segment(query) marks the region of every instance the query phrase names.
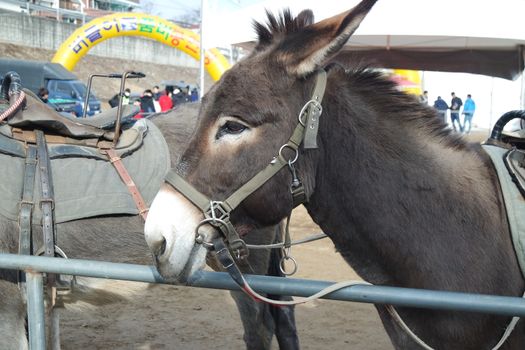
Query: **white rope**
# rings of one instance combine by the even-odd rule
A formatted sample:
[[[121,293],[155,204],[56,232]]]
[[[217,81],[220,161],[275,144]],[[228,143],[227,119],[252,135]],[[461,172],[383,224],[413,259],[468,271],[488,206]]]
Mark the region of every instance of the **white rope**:
[[[284,301],[269,299],[254,291],[244,279],[245,285],[244,291],[253,297],[272,305],[281,306],[290,306],[302,304],[315,300],[341,289],[352,286],[359,285],[372,285],[371,283],[364,281],[360,281],[352,280],[335,283],[308,297],[289,301]],[[401,317],[392,305],[385,305],[387,310],[397,324],[422,348],[426,350],[436,350],[428,345],[414,333],[402,319]],[[492,350],[498,350],[505,342],[511,334],[520,318],[521,317],[513,317],[511,321],[508,325],[502,337]],[[525,292],[521,297],[525,298]]]
[[[307,243],[328,237],[326,234],[322,233],[318,233],[305,238],[293,241],[291,242],[291,246],[300,244]],[[250,249],[272,249],[281,248],[285,246],[285,242],[281,242],[279,243],[270,244],[264,245],[253,245],[247,244],[246,246]]]
[[[360,285],[372,285],[365,281],[360,281],[352,280],[350,281],[346,281],[335,283],[308,297],[289,301],[274,300],[263,296],[252,289],[245,280],[245,291],[251,296],[261,300],[272,305],[279,306],[290,306],[302,304],[315,300],[341,289],[351,286]]]
[[[433,348],[429,346],[414,333],[412,331],[405,323],[397,312],[392,305],[385,305],[387,310],[392,317],[401,328],[419,345],[424,349],[429,350],[434,350]]]
[[[400,327],[419,345],[424,349],[429,350],[435,350],[428,345],[415,334],[411,330],[402,319],[392,305],[386,305],[386,309]],[[491,350],[497,350],[503,345],[514,329],[516,325],[520,318],[516,316],[512,318],[511,322],[508,325],[502,337],[496,345]],[[524,293],[522,297],[525,297],[525,293]]]

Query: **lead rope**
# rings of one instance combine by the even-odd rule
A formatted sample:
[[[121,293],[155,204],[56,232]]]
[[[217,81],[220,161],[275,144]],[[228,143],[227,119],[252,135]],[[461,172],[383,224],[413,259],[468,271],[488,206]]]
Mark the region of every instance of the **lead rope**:
[[[266,297],[258,293],[252,289],[235,263],[228,249],[221,238],[216,238],[213,243],[217,259],[223,266],[233,279],[244,292],[256,300],[262,301],[274,306],[290,306],[302,304],[319,299],[329,294],[344,288],[357,285],[373,285],[365,281],[360,281],[354,280],[338,282],[333,284],[310,296],[296,300],[286,301],[274,300]],[[392,305],[385,305],[388,312],[401,329],[415,342],[425,350],[436,350],[428,345],[411,330]],[[521,317],[513,317],[507,327],[502,337],[492,350],[498,350],[506,341],[514,329]],[[525,298],[525,293],[521,296]]]
[[[435,349],[429,346],[414,333],[402,319],[392,305],[386,305],[387,310],[394,320],[414,341],[424,349],[429,350],[433,350]],[[498,343],[491,350],[498,350],[505,342],[511,334],[520,318],[516,316],[512,318],[505,331]],[[525,292],[522,296],[522,298],[525,298]]]

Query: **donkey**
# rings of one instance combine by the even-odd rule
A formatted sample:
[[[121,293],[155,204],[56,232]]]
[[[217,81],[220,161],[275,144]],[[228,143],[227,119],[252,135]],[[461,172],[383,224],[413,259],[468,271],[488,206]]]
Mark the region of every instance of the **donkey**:
[[[252,53],[226,73],[204,98],[197,130],[172,175],[182,178],[204,196],[223,203],[275,164],[283,164],[282,168],[243,200],[229,213],[231,223],[241,236],[250,237],[256,228],[273,225],[291,214],[294,200],[289,187],[299,179],[304,185],[306,199],[304,204],[312,218],[333,241],[337,250],[359,275],[374,284],[512,296],[522,296],[525,285],[513,248],[495,170],[480,145],[470,144],[447,128],[432,109],[422,105],[413,97],[398,90],[394,83],[380,73],[359,65],[346,69],[330,61],[361,23],[377,0],[363,0],[351,10],[316,23],[310,10],[303,11],[294,19],[286,9],[280,16],[268,15],[268,24],[254,23],[259,39]],[[157,268],[163,276],[184,283],[190,274],[203,266],[207,242],[216,241],[222,225],[206,225],[199,240],[195,241],[195,228],[203,219],[203,211],[191,196],[169,181],[161,189],[154,200],[145,227],[146,241],[156,257]],[[408,326],[430,349],[492,349],[502,336],[511,317],[399,307],[398,312]],[[402,330],[382,305],[376,305],[377,310],[395,349],[421,349],[419,345]],[[522,320],[500,349],[525,349],[525,325]],[[300,147],[294,132],[301,124],[317,133]],[[316,94],[325,73],[327,81],[324,94]],[[319,122],[314,117],[319,110],[323,107]]]
[[[128,216],[99,217],[73,221],[57,225],[57,244],[70,258],[91,259],[106,261],[142,264],[153,264],[151,256],[142,233],[144,224],[140,216]],[[269,349],[274,333],[282,349],[299,349],[299,344],[295,326],[294,308],[280,308],[268,307],[254,301],[241,292],[231,292],[239,310],[244,329],[244,339],[248,349]],[[0,341],[0,349],[28,349],[25,325],[25,304],[17,284],[17,271],[0,270]],[[198,104],[187,104],[169,112],[151,117],[154,124],[162,131],[170,150],[171,163],[175,164],[195,126],[197,119]],[[265,274],[270,271],[275,275],[279,275],[280,251],[256,250],[248,259],[252,269],[252,273]],[[16,253],[18,248],[18,230],[17,223],[8,220],[0,215],[0,252]],[[262,229],[259,235],[253,237],[252,244],[269,244],[280,240],[280,229],[276,226]],[[85,296],[85,288],[72,290],[73,295],[67,296],[69,301],[81,300]],[[34,246],[41,246],[41,227],[34,225]],[[89,300],[111,296],[110,291],[89,296]],[[79,290],[84,291],[77,296],[73,294]]]

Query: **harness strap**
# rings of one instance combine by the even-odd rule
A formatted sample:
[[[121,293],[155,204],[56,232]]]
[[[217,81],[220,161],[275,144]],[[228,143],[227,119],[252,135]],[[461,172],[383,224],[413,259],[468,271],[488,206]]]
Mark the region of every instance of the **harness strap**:
[[[323,98],[326,86],[327,78],[327,74],[325,70],[320,70],[317,75],[317,80],[312,98],[312,103],[308,109],[307,117],[306,122],[306,129],[304,135],[304,149],[314,149],[318,148],[317,141],[317,137],[319,125],[319,118],[322,112],[321,102]]]
[[[113,165],[122,180],[127,187],[138,209],[140,214],[144,221],[146,220],[147,216],[148,209],[144,200],[138,188],[127,170],[124,165],[121,159],[117,154],[114,149],[106,149],[104,151]]]
[[[42,213],[42,226],[44,238],[44,252],[46,256],[54,257],[54,224],[53,219],[54,197],[50,167],[46,141],[45,140],[44,133],[40,130],[35,130],[37,145],[38,161],[38,165],[40,173],[41,189],[42,196],[40,202]]]
[[[22,195],[20,204],[18,224],[19,232],[19,241],[18,254],[28,255],[32,255],[31,247],[32,239],[32,212],[34,205],[33,199],[34,197],[34,186],[36,174],[37,158],[37,150],[35,146],[29,144],[26,154]],[[18,271],[18,281],[21,288],[25,290],[25,273],[21,271]]]
[[[23,182],[22,199],[20,203],[19,220],[18,222],[19,226],[19,254],[27,255],[31,255],[31,239],[32,217],[32,212],[34,205],[33,199],[34,195],[34,186],[36,173],[37,157],[37,150],[35,146],[29,145],[27,150],[27,154],[25,162],[24,178]]]
[[[210,201],[207,197],[197,190],[182,177],[172,170],[170,170],[166,176],[165,181],[175,188],[202,211],[205,212],[207,211],[210,205]]]
[[[289,163],[281,154],[275,158],[267,165],[265,169],[256,174],[255,176],[242,186],[225,200],[223,201],[227,206],[230,211],[236,208],[242,201],[256,190],[258,189],[276,174],[276,173]]]
[[[44,256],[55,257],[55,236],[54,213],[54,195],[49,156],[45,136],[41,130],[35,130],[39,172],[40,176],[41,194],[40,205],[42,213],[42,222],[43,244]],[[51,289],[50,301],[52,305],[54,305],[56,288],[54,288],[56,280],[56,274],[47,274],[47,284]]]

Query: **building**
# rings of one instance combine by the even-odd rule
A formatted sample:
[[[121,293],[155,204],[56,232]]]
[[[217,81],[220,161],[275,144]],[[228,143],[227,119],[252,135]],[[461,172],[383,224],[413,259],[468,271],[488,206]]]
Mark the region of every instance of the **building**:
[[[0,0],[0,12],[10,12],[27,13],[34,16],[53,18],[59,21],[64,21],[74,23],[83,23],[93,18],[102,16],[116,12],[136,12],[140,10],[141,6],[138,0],[29,0],[25,1],[21,0]]]

